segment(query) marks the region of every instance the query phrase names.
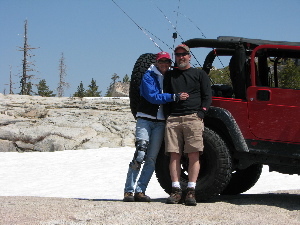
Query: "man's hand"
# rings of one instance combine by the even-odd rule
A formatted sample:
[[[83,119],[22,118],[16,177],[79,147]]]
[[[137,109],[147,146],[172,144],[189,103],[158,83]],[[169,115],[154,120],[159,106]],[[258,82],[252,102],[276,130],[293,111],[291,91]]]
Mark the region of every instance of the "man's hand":
[[[189,94],[185,92],[181,92],[180,94],[179,92],[179,99],[182,100],[186,100],[189,96]]]
[[[202,107],[201,110],[198,111],[197,114],[199,118],[203,119],[204,118],[206,113],[207,113],[208,109],[204,107]]]

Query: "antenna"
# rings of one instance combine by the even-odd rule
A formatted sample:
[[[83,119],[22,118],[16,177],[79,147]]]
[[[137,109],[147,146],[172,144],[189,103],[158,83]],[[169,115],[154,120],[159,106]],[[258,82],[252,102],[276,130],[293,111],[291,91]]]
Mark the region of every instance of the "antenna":
[[[112,1],[125,15],[139,28],[145,35],[149,37],[149,38],[155,45],[157,47],[162,51],[163,51],[157,43],[148,35],[146,31],[135,22],[123,9],[113,0]]]
[[[165,18],[171,25],[175,31],[176,32],[172,34],[174,35],[172,36],[174,40],[173,49],[175,48],[174,43],[175,45],[175,40],[177,37],[177,33],[178,35],[181,39],[183,43],[184,41],[184,40],[181,36],[177,31],[177,29],[172,23],[169,19],[157,5],[156,4],[157,9],[163,14]],[[195,56],[192,51],[190,52],[191,54],[199,65],[202,67],[200,63]],[[196,66],[194,65],[193,65],[194,67]]]

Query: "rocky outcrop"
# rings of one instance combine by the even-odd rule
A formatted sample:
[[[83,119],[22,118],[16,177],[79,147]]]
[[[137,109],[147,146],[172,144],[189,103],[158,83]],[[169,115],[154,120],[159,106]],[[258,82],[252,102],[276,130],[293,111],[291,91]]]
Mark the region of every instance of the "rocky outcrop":
[[[131,83],[127,82],[116,82],[113,86],[112,84],[111,96],[114,97],[128,97],[129,95],[129,84]]]
[[[128,98],[106,98],[102,97],[96,98],[83,98],[49,97],[14,95],[4,95],[0,94],[0,151],[55,151],[79,149],[87,149],[105,147],[134,146],[135,121],[130,111]]]

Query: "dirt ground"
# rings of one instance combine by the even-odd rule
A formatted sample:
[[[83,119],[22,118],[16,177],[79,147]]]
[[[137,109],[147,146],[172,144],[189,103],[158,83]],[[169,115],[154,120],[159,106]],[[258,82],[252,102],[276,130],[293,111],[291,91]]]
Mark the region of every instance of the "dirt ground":
[[[290,190],[263,194],[247,194],[232,196],[219,196],[208,202],[199,203],[194,207],[180,204],[176,205],[169,205],[165,204],[165,199],[155,199],[150,203],[125,203],[120,200],[100,199],[79,199],[57,198],[25,197],[0,197],[0,225],[34,225],[38,224],[55,225],[78,224],[82,225],[99,224],[210,224],[251,224],[255,225],[278,224],[286,224],[293,225],[300,224],[300,190]]]

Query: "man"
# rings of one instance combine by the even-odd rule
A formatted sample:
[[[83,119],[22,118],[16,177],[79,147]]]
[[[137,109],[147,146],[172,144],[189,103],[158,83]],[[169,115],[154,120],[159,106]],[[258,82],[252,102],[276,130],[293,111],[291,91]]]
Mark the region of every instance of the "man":
[[[189,96],[186,101],[177,101],[169,104],[169,116],[167,120],[165,139],[166,143],[166,153],[170,155],[170,162],[169,166],[172,183],[172,192],[166,203],[171,204],[175,204],[181,202],[182,194],[180,183],[180,175],[181,171],[180,160],[182,154],[187,154],[189,160],[188,175],[189,180],[187,190],[187,194],[185,200],[185,205],[196,205],[195,192],[196,183],[200,168],[200,162],[199,157],[202,153],[203,149],[203,140],[202,136],[204,128],[203,119],[211,103],[211,87],[209,79],[206,73],[202,70],[191,67],[190,62],[191,57],[189,47],[183,44],[180,44],[175,49],[175,60],[178,67],[173,70],[168,72],[165,77],[165,92],[177,93],[186,92]]]
[[[154,171],[156,159],[164,137],[165,123],[165,117],[163,111],[163,104],[177,100],[180,100],[178,95],[166,93],[163,92],[163,83],[164,75],[169,69],[171,65],[171,60],[170,55],[166,52],[161,52],[157,54],[155,65],[151,65],[144,75],[140,85],[140,92],[141,98],[137,108],[137,112],[136,116],[137,120],[136,127],[136,150],[133,158],[129,165],[124,191],[124,195],[123,202],[150,202],[151,200],[149,196],[145,195],[146,188]],[[145,161],[145,163],[136,185],[137,176],[138,176],[141,168],[141,164]],[[182,94],[183,98],[186,95]]]

